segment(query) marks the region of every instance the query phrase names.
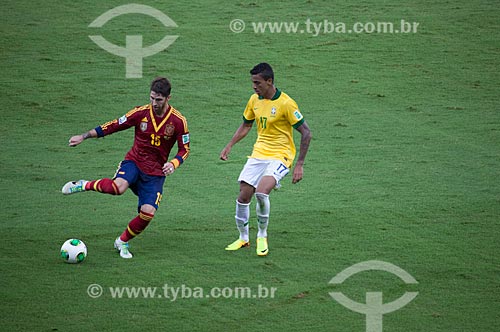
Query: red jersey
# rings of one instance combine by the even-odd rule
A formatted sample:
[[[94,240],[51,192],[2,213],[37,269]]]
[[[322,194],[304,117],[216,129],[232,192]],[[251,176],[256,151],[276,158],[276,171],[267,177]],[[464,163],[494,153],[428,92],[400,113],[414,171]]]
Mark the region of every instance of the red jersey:
[[[170,105],[164,117],[157,117],[153,111],[151,104],[147,104],[133,109],[123,116],[118,119],[113,120],[95,128],[99,138],[131,127],[135,127],[135,134],[134,143],[132,147],[125,156],[125,160],[130,160],[134,161],[141,171],[149,175],[160,176],[164,176],[162,168],[167,161],[172,148],[177,142],[177,153],[171,161],[176,169],[188,157],[190,141],[186,118],[179,112]]]

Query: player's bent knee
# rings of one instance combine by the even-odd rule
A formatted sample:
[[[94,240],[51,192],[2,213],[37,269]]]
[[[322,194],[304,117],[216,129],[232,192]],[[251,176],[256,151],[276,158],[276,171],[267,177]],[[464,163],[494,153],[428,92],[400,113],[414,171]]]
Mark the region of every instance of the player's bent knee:
[[[241,180],[240,185],[240,191],[237,199],[240,203],[245,204],[246,204],[250,203],[255,191],[255,188],[247,183]]]
[[[140,211],[153,216],[155,214],[156,210],[157,209],[153,206],[148,204],[145,204],[141,206]]]
[[[116,189],[116,194],[119,195],[121,195],[125,193],[129,186],[128,182],[125,179],[121,178],[115,178],[114,180],[113,178],[113,182],[117,190]]]
[[[264,193],[260,192],[256,192],[255,195],[256,199],[260,202],[258,203],[263,203],[267,201],[269,201],[269,194]]]
[[[117,186],[117,195],[123,195],[126,191],[129,188],[127,187],[123,187]]]

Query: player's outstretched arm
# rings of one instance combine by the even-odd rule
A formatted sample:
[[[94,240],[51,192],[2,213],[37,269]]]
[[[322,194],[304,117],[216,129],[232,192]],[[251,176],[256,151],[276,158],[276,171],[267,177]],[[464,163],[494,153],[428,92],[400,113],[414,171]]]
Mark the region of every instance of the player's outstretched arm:
[[[88,138],[92,138],[97,137],[97,133],[95,129],[92,129],[87,132],[83,134],[79,135],[72,136],[69,140],[69,146],[73,147],[78,145]]]
[[[236,131],[229,143],[223,149],[220,154],[220,159],[224,161],[228,159],[228,157],[233,145],[234,145],[242,139],[248,134],[252,127],[253,123],[251,121],[250,123],[244,122],[239,127]]]

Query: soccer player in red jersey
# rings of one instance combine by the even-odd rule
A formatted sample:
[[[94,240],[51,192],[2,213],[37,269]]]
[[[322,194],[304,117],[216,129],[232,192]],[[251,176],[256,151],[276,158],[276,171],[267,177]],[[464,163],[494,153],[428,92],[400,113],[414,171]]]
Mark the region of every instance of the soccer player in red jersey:
[[[153,80],[150,90],[150,103],[133,109],[123,116],[92,129],[85,133],[71,137],[69,141],[69,146],[77,146],[86,139],[91,138],[103,137],[133,127],[135,131],[134,143],[119,166],[113,178],[106,178],[90,181],[83,180],[67,182],[62,189],[63,194],[71,194],[86,191],[94,191],[114,195],[122,195],[129,187],[138,197],[138,215],[131,220],[125,230],[115,241],[114,246],[123,258],[132,258],[128,242],[143,231],[148,226],[159,206],[162,196],[165,177],[172,174],[184,161],[189,156],[190,144],[189,133],[185,117],[169,104],[171,85],[167,79],[161,77]],[[177,153],[172,159],[168,160],[172,147],[177,144]]]

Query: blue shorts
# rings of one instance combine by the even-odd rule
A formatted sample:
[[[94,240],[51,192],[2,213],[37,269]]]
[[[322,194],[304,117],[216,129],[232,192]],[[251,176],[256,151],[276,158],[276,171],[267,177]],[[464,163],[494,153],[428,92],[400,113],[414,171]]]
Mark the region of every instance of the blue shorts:
[[[132,160],[123,160],[120,164],[114,178],[123,178],[129,183],[129,187],[138,198],[138,210],[142,205],[146,204],[153,205],[157,210],[162,199],[163,187],[165,177],[161,176],[154,176],[148,175],[142,172]]]

